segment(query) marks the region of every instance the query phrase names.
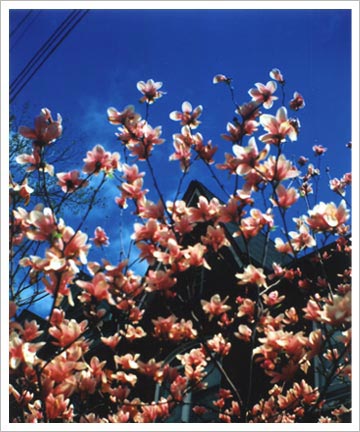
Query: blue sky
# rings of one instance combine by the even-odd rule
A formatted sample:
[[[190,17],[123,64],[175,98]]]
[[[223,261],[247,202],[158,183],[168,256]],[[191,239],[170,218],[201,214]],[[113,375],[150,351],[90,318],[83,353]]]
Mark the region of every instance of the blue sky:
[[[219,153],[231,152],[231,144],[219,136],[226,131],[226,123],[234,117],[234,109],[226,87],[212,84],[213,75],[220,73],[232,77],[237,102],[241,104],[249,100],[248,90],[257,82],[267,83],[270,70],[275,67],[282,71],[286,80],[286,100],[290,100],[295,90],[304,96],[306,107],[298,113],[301,124],[301,132],[297,142],[286,144],[285,152],[288,158],[302,156],[312,157],[312,145],[319,144],[329,148],[321,163],[322,169],[330,165],[332,177],[340,177],[351,170],[351,153],[345,146],[351,139],[351,10],[263,10],[91,10],[68,37],[62,43],[24,88],[10,107],[10,111],[20,117],[24,104],[29,103],[28,115],[30,119],[46,106],[55,114],[59,111],[64,119],[64,135],[55,145],[63,146],[77,140],[73,158],[69,158],[67,169],[81,168],[86,151],[101,143],[109,151],[121,151],[114,135],[116,128],[107,122],[106,111],[110,105],[122,110],[127,104],[134,104],[140,114],[145,115],[145,107],[138,103],[140,96],[135,84],[140,80],[153,79],[164,83],[162,88],[167,94],[150,107],[149,123],[154,127],[162,124],[165,142],[153,156],[153,164],[166,199],[172,199],[181,173],[176,162],[167,163],[172,150],[172,135],[180,131],[179,124],[169,119],[169,112],[180,109],[183,101],[188,100],[194,106],[203,105],[202,123],[198,130],[206,140],[211,139],[219,148],[217,162],[224,162]],[[70,10],[42,10],[32,12],[33,22],[23,34],[18,30],[10,41],[10,83],[14,80],[32,56],[61,22],[69,15]],[[106,191],[108,198],[106,210],[95,211],[87,226],[91,237],[95,226],[102,225],[108,233],[117,239],[106,252],[106,258],[116,261],[118,254],[119,225],[113,222],[120,219],[120,214],[113,200],[116,182]],[[202,181],[215,193],[219,193],[216,183],[209,177],[207,171],[199,167],[189,174],[184,184],[183,192],[191,179],[196,178]],[[24,18],[29,10],[11,10],[10,15],[10,32]],[[324,171],[324,179],[319,196],[322,200],[340,202],[339,198],[327,190],[327,179]],[[129,219],[125,218],[123,225],[125,241],[130,233]],[[148,177],[148,189],[153,187]]]

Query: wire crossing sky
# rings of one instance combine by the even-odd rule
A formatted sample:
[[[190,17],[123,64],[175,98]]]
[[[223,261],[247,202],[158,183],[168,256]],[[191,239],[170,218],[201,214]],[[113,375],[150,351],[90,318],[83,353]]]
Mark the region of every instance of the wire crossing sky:
[[[45,62],[54,52],[64,40],[86,15],[90,11],[86,10],[84,12],[78,11],[72,11],[69,15],[59,26],[49,38],[34,55],[23,69],[10,85],[10,104],[15,100],[17,96],[26,85]],[[21,21],[20,25],[29,15],[27,14],[25,18]],[[32,72],[32,68],[36,68]],[[13,34],[16,30],[14,28]],[[41,60],[44,55],[45,57]]]

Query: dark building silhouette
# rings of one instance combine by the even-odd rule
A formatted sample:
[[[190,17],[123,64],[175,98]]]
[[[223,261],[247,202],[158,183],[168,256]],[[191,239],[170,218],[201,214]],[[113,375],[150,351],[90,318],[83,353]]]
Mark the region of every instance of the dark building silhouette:
[[[324,267],[320,266],[315,253],[308,254],[294,261],[291,256],[280,254],[266,234],[262,233],[251,239],[247,248],[241,236],[233,238],[233,233],[239,229],[235,223],[225,223],[223,226],[231,246],[222,248],[219,253],[208,254],[206,258],[211,270],[202,267],[192,268],[178,275],[178,281],[173,289],[178,295],[170,298],[156,292],[144,294],[141,301],[141,307],[145,312],[141,325],[149,335],[153,330],[152,320],[159,316],[166,317],[172,313],[187,320],[192,320],[199,335],[196,341],[173,343],[152,338],[141,339],[130,344],[123,338],[116,349],[119,355],[129,352],[140,353],[143,361],[159,356],[175,366],[179,364],[175,356],[198,346],[209,337],[220,332],[215,320],[209,321],[201,306],[201,299],[209,300],[214,294],[219,294],[222,299],[228,297],[227,304],[236,309],[236,297],[240,295],[250,297],[256,300],[256,292],[247,292],[247,288],[239,286],[235,274],[240,272],[250,263],[257,267],[263,267],[267,274],[274,272],[271,265],[275,262],[288,268],[298,268],[310,279],[316,280],[318,276],[325,277],[334,282],[339,278],[338,274],[350,265],[349,258],[336,250],[336,244],[328,245],[319,252],[333,251],[330,258],[324,262]],[[234,335],[239,323],[235,322],[228,330],[229,337],[232,347],[230,354],[223,359],[221,366],[231,378],[241,397],[249,409],[262,397],[268,398],[267,391],[272,385],[261,367],[252,361],[252,346],[238,339]],[[212,365],[207,379],[209,387],[197,392],[190,392],[186,397],[186,405],[177,407],[168,422],[177,422],[218,421],[217,416],[211,411],[200,419],[192,412],[191,407],[195,405],[206,404],[210,405],[220,387],[229,388],[229,384],[216,366]],[[108,311],[104,318],[101,329],[94,326],[88,336],[95,340],[88,357],[96,355],[101,359],[107,359],[111,367],[114,352],[100,342],[100,336],[112,335],[121,324],[121,318],[116,317],[107,305]],[[295,306],[300,311],[306,305],[307,297],[295,281],[283,280],[276,288],[281,293],[287,294],[280,310]],[[351,401],[351,390],[350,383],[337,380],[326,392],[327,405],[329,410],[342,404],[349,405]],[[155,400],[167,394],[167,389],[154,383],[152,379],[140,376],[136,389],[138,396],[145,400]],[[203,185],[197,181],[192,181],[183,198],[187,205],[195,207],[200,196],[205,196],[209,201],[215,196]],[[88,319],[79,303],[74,307],[70,307],[65,300],[62,305],[66,312],[67,318]],[[206,232],[206,224],[199,224],[185,240],[188,244],[195,244]],[[307,379],[310,384],[320,387],[324,384],[313,363]],[[304,330],[310,333],[314,328],[310,321],[300,321],[293,331]],[[39,353],[44,359],[54,354],[56,348],[51,344],[47,344]],[[46,321],[24,310],[18,320],[36,319],[46,326]],[[74,299],[79,288],[74,286]],[[81,278],[89,277],[83,274]]]

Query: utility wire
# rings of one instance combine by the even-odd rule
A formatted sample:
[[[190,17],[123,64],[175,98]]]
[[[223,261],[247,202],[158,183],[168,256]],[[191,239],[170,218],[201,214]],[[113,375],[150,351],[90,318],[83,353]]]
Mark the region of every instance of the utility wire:
[[[33,11],[34,10],[30,10],[25,16],[10,33],[10,36],[11,38],[22,25],[31,14]]]
[[[10,96],[10,103],[11,103],[15,100],[17,96],[31,79],[35,74],[51,55],[71,32],[90,10],[85,10],[83,13],[70,28],[61,38],[56,44],[50,51],[42,61],[19,88],[14,95]]]
[[[35,16],[32,19],[22,32],[20,34],[13,44],[10,47],[10,52],[14,49],[19,42],[27,31],[31,26],[40,14],[41,12],[41,10],[39,10]]]
[[[12,93],[17,85],[30,70],[39,60],[46,52],[51,46],[59,38],[61,34],[67,27],[73,19],[75,19],[77,15],[81,13],[80,11],[72,11],[67,17],[57,28],[52,34],[38,50],[22,70],[11,84],[10,87],[10,93]]]

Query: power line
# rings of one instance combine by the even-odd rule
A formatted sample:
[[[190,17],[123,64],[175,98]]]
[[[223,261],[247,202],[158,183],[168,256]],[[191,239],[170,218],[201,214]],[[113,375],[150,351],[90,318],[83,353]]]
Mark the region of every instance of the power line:
[[[41,12],[41,10],[39,10],[35,16],[32,19],[22,32],[21,32],[19,36],[15,41],[10,47],[10,52],[14,49],[19,42],[27,31],[31,26],[40,14]]]
[[[16,87],[21,80],[23,76],[27,74],[33,66],[50,47],[56,40],[60,35],[77,15],[80,14],[80,11],[72,11],[67,17],[56,29],[40,48],[38,50],[22,70],[11,84],[10,87],[10,93],[14,91]]]
[[[10,96],[10,104],[14,101],[17,96],[31,79],[51,55],[71,32],[85,16],[90,10],[85,10],[83,13],[75,22],[66,32],[55,45],[48,53],[38,66],[35,69],[28,77],[24,83],[19,88],[14,95]],[[11,93],[11,88],[10,91]]]
[[[30,10],[25,16],[10,33],[10,36],[11,38],[22,25],[31,14],[33,11],[34,10]]]

